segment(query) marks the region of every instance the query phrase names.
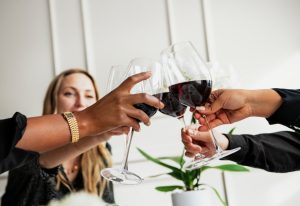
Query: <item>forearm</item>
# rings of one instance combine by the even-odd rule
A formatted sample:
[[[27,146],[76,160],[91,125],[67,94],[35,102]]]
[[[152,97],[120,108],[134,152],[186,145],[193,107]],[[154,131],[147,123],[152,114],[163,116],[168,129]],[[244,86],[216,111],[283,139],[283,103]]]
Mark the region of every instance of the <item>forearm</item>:
[[[16,146],[21,149],[39,152],[45,152],[59,147],[67,144],[71,142],[71,135],[68,123],[61,114],[56,114],[52,115],[48,115],[36,117],[31,117],[27,119],[27,125],[24,133],[22,137]],[[96,133],[95,131],[91,130],[88,126],[88,119],[84,116],[83,112],[74,114],[77,120],[79,129],[79,133],[80,139],[90,136]],[[97,133],[101,132],[101,128],[99,125]]]
[[[71,143],[67,145],[41,154],[39,160],[40,165],[44,168],[52,168],[57,166],[65,161],[76,157],[85,152],[102,143],[107,139],[102,135],[103,136],[86,138],[76,143]]]
[[[247,95],[247,103],[249,103],[251,107],[253,116],[265,117],[269,117],[270,116],[280,107],[282,103],[282,99],[280,95],[278,93],[271,89],[262,89],[260,90],[250,90],[246,91]]]
[[[58,147],[66,144],[70,142],[71,138],[70,137],[70,131],[67,123],[61,115],[45,115],[47,116],[33,117],[27,119],[27,126],[23,135],[19,142],[17,143],[17,147],[25,150],[29,150],[39,152],[44,152]]]
[[[227,135],[229,140],[229,145],[228,149],[236,148],[237,147],[241,147],[241,150],[225,158],[225,159],[234,161],[240,164],[263,169],[272,172],[289,172],[293,171],[300,170],[300,155],[299,151],[300,143],[300,134],[293,132],[278,132],[276,133],[263,134],[255,135]]]

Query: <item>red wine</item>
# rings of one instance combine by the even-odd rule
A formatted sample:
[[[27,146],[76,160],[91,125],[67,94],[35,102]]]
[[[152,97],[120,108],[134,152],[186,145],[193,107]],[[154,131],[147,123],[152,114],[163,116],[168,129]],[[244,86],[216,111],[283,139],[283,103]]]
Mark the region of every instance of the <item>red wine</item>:
[[[154,107],[143,103],[137,103],[139,104],[135,104],[134,107],[143,111],[150,117],[151,117],[157,112],[157,108]]]
[[[191,81],[179,83],[171,86],[169,88],[170,91],[175,98],[179,99],[180,103],[187,106],[194,108],[202,105],[207,101],[212,89],[212,81],[210,80],[200,80],[196,81]]]
[[[146,113],[149,117],[151,117],[156,113],[158,109],[152,106],[142,103],[137,103],[139,104],[135,104],[134,107],[138,109],[140,109]],[[161,100],[162,96],[162,94],[160,93],[153,95],[154,96],[160,100]]]
[[[184,105],[180,103],[178,99],[175,97],[169,92],[164,92],[166,93],[162,93],[161,101],[165,104],[164,108],[159,110],[161,113],[174,117],[178,117],[176,118],[182,117],[186,110],[187,106]]]

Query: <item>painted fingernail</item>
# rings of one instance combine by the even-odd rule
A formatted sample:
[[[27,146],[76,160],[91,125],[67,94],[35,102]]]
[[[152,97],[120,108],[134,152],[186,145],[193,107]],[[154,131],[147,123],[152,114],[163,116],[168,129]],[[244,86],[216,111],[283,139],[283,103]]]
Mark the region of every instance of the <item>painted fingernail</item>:
[[[205,107],[203,106],[199,106],[201,107],[196,107],[196,110],[201,111],[205,111]]]

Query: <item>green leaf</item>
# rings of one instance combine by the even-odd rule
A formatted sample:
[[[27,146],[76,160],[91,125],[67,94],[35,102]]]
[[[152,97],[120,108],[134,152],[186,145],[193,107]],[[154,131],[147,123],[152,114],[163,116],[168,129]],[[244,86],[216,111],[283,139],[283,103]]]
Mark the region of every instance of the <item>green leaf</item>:
[[[169,175],[175,178],[176,179],[183,181],[184,177],[184,173],[182,172],[179,173],[175,171],[173,171],[171,172],[166,174]]]
[[[227,202],[226,201],[222,199],[221,195],[219,193],[214,187],[207,185],[209,187],[214,191],[220,201],[224,206],[228,206]]]
[[[183,190],[185,188],[183,186],[175,185],[171,186],[161,186],[154,188],[157,190],[163,192],[169,192],[173,191],[177,189]]]
[[[194,112],[191,119],[191,124],[196,124],[196,120],[194,116]]]
[[[151,156],[142,150],[138,148],[137,148],[140,153],[147,159],[157,164],[167,168],[170,169],[175,172],[179,173],[183,172],[180,169],[173,166],[172,166],[160,161],[158,158],[155,158]]]
[[[229,134],[233,134],[233,133],[236,128],[234,127],[231,129],[230,130],[228,133]]]
[[[225,165],[213,166],[206,166],[202,167],[202,169],[203,171],[209,169],[218,169],[223,171],[238,172],[246,172],[250,171],[249,169],[241,165],[235,164],[223,164]]]
[[[171,156],[167,157],[160,157],[156,159],[162,160],[166,160],[164,159],[169,160],[171,160],[175,162],[180,165],[180,164],[182,160],[181,161],[181,156],[172,156],[174,157]]]

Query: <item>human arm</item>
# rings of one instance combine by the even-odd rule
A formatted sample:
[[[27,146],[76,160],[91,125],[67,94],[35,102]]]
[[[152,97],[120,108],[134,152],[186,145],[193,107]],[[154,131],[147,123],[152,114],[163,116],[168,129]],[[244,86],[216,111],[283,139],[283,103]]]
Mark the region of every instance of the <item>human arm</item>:
[[[279,123],[291,128],[297,131],[298,132],[300,132],[300,90],[286,89],[282,89],[274,88],[276,89],[272,89],[277,92],[281,97],[283,102],[276,112],[275,112],[268,118],[267,119],[270,124],[274,124]]]
[[[106,141],[113,135],[120,135],[128,132],[128,128],[119,128],[109,132],[105,133],[98,136],[90,137],[91,138],[86,138],[78,142],[73,144],[71,143],[56,149],[40,154],[39,160],[39,164],[44,168],[53,168],[61,164],[65,161],[71,159],[72,159],[94,147],[99,144],[103,144]]]
[[[223,150],[241,147],[241,150],[231,155],[224,158],[226,160],[231,160],[243,165],[259,168],[272,172],[288,172],[300,170],[300,155],[299,151],[300,145],[300,134],[295,132],[289,132],[285,131],[281,132],[252,135],[247,134],[237,135],[232,135],[226,134],[226,136],[215,131],[214,132]],[[208,132],[203,132],[197,131],[192,135],[182,134],[182,141],[184,142],[187,153],[188,156],[193,157],[199,152],[205,155],[209,154],[210,157],[214,152],[213,148],[208,146],[212,144],[211,139]]]
[[[198,108],[198,110],[195,115],[195,118],[199,120],[201,124],[205,125],[205,121],[202,115],[206,115],[211,127],[215,127],[222,124],[229,124],[246,118],[252,116],[265,117],[269,117],[280,107],[282,103],[282,99],[280,95],[275,91],[271,89],[252,90],[230,89],[221,90],[213,91],[210,97],[210,104],[207,104],[205,108],[203,107]]]
[[[299,150],[300,146],[300,134],[295,132],[283,131],[282,132],[270,133],[254,135],[227,135],[229,140],[228,149],[237,148],[235,147],[240,146],[243,148],[235,154],[233,154],[225,158],[226,159],[234,161],[240,164],[263,169],[272,172],[290,172],[300,170],[300,154]]]
[[[148,126],[150,123],[150,118],[142,111],[136,108],[132,105],[139,103],[144,103],[161,109],[164,105],[156,98],[151,95],[143,94],[145,93],[137,94],[130,94],[130,90],[135,84],[150,77],[152,73],[144,72],[128,78],[117,88],[107,95],[102,98],[93,105],[79,112],[74,113],[78,123],[80,138],[88,137],[98,135],[100,134],[122,126],[132,127],[136,130],[139,130],[140,126],[137,120],[139,120]],[[47,115],[45,116],[28,118],[27,122],[27,126],[23,136],[17,145],[18,148],[40,152],[48,151],[61,146],[70,142],[70,132],[67,122],[63,119],[62,115],[57,114],[55,115]]]

